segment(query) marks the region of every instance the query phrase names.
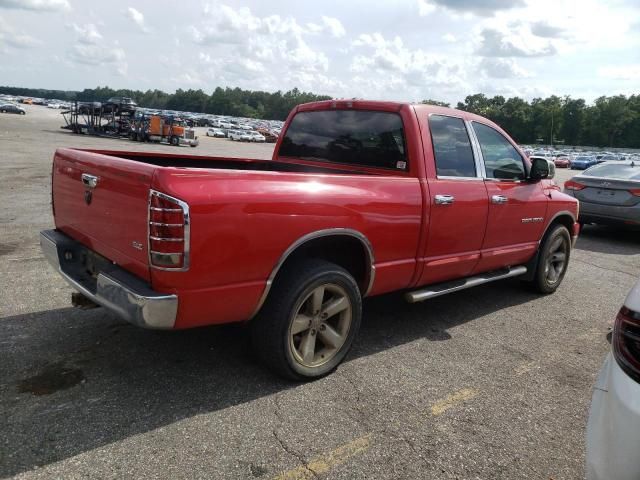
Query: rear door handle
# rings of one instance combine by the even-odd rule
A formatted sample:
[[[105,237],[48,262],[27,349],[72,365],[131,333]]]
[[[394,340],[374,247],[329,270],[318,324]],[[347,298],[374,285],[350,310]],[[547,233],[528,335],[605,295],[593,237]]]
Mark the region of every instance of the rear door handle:
[[[445,194],[441,195],[435,195],[434,200],[435,204],[444,205],[446,205],[453,204],[455,200],[455,197],[451,195]]]
[[[82,182],[85,186],[92,189],[96,187],[98,183],[99,177],[85,173],[84,172],[81,176]]]
[[[491,198],[491,203],[494,204],[504,204],[508,203],[508,198],[502,195],[493,195]]]

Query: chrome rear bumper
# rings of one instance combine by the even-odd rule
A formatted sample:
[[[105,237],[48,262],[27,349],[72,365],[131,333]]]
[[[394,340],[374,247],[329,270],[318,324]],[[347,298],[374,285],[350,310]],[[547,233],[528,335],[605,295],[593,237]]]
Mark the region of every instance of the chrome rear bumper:
[[[157,329],[173,329],[176,319],[179,298],[175,295],[155,292],[142,280],[114,264],[103,262],[96,276],[88,275],[83,259],[90,250],[61,232],[54,230],[41,231],[40,238],[41,248],[46,258],[68,283],[85,296],[94,302],[107,308],[129,322],[141,327]]]

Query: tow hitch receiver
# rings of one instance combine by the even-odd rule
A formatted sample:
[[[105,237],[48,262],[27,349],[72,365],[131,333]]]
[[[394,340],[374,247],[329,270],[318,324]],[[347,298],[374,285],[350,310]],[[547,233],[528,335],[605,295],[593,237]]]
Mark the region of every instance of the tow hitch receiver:
[[[72,306],[78,308],[82,310],[86,310],[96,308],[101,306],[94,302],[85,296],[78,292],[73,292],[71,295]]]

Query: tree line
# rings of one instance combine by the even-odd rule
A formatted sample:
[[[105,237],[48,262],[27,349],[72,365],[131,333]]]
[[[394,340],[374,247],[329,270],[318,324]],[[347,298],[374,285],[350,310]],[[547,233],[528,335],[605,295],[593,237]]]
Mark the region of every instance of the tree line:
[[[600,96],[590,106],[582,99],[554,96],[543,98],[534,98],[530,103],[518,97],[506,98],[500,95],[490,98],[482,94],[474,94],[466,97],[463,102],[458,102],[456,108],[481,115],[502,126],[519,144],[532,144],[536,143],[578,145],[602,147],[617,147],[640,148],[640,95],[632,95]],[[450,106],[446,103],[431,100],[423,100],[427,103]]]
[[[108,87],[100,87],[78,91],[69,91],[36,89],[13,87],[0,87],[0,94],[4,94],[70,101],[105,101],[111,97],[121,96],[131,98],[140,106],[153,109],[170,110],[276,120],[284,120],[292,109],[299,104],[315,101],[331,99],[331,97],[301,91],[295,88],[284,93],[280,91],[272,93],[261,91],[244,90],[239,88],[225,88],[217,87],[210,95],[201,90],[187,90],[179,89],[172,95],[157,89],[144,91],[124,89],[115,90]]]
[[[545,143],[607,147],[640,148],[640,95],[603,96],[596,99],[593,104],[588,104],[582,99],[554,96],[543,98],[534,98],[530,102],[518,97],[506,98],[498,95],[491,98],[479,93],[465,97],[464,102],[458,102],[456,108],[478,114],[488,118],[500,125],[520,144]],[[269,92],[217,87],[210,95],[200,89],[178,90],[172,95],[156,89],[144,91],[123,89],[115,90],[108,87],[100,87],[78,91],[45,90],[14,87],[0,87],[0,93],[70,101],[104,101],[113,96],[131,97],[142,107],[266,119],[284,120],[295,105],[313,101],[330,99],[332,97],[300,91],[296,88],[286,92]],[[435,100],[425,100],[422,102],[446,106],[451,106],[447,103]]]

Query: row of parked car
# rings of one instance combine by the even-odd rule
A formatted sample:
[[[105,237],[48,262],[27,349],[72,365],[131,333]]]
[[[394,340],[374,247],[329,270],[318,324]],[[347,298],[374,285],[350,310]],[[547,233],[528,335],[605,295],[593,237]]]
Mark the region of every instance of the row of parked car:
[[[278,130],[268,130],[262,129],[257,131],[255,130],[224,128],[208,128],[205,136],[223,138],[228,138],[233,141],[237,141],[266,143],[275,143],[280,133]]]
[[[553,162],[556,167],[580,170],[585,170],[593,166],[604,162],[633,160],[640,163],[640,154],[620,152],[616,153],[612,152],[592,152],[588,151],[580,152],[576,151],[572,152],[537,150],[526,148],[524,150],[529,156],[542,157]]]

